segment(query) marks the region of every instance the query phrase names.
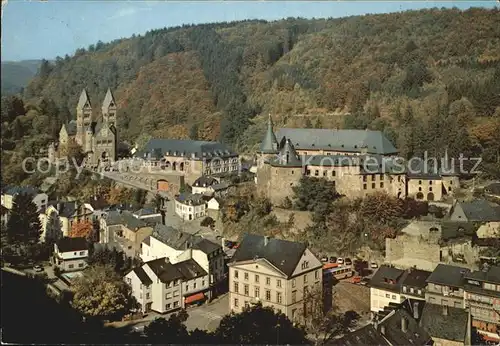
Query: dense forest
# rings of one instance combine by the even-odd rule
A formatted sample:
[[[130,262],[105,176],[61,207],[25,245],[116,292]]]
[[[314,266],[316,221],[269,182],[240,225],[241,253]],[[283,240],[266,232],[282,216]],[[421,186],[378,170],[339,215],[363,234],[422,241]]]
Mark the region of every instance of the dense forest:
[[[1,91],[2,95],[19,93],[30,81],[36,74],[41,62],[40,60],[25,60],[21,61],[1,61]]]
[[[12,148],[28,134],[32,149],[54,137],[63,122],[75,117],[75,108],[81,89],[87,87],[97,113],[108,86],[114,91],[119,107],[119,129],[121,139],[142,144],[150,136],[179,138],[220,139],[243,151],[253,151],[262,135],[267,114],[271,113],[277,126],[373,129],[383,130],[405,156],[420,155],[425,151],[440,155],[447,149],[450,154],[483,155],[486,175],[500,175],[500,9],[433,9],[426,10],[331,19],[287,19],[273,22],[249,21],[166,28],[109,43],[98,42],[85,49],[78,49],[73,56],[58,57],[54,62],[43,61],[38,73],[25,89],[21,99],[11,98],[7,105],[2,105],[2,148]]]

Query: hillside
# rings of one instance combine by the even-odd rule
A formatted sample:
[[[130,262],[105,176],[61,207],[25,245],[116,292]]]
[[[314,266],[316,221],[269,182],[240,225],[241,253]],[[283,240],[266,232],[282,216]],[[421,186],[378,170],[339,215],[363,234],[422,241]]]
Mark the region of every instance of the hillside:
[[[13,94],[18,93],[21,89],[25,87],[36,74],[39,66],[40,66],[41,60],[25,60],[23,61],[7,61],[1,62],[1,91],[2,95]]]
[[[338,127],[383,130],[405,156],[444,153],[483,156],[489,175],[500,173],[500,11],[483,9],[433,9],[335,19],[287,19],[274,22],[254,21],[187,26],[150,31],[144,35],[107,43],[101,42],[51,63],[44,61],[38,74],[25,89],[24,102],[27,115],[9,124],[3,132],[23,134],[46,134],[37,144],[44,143],[56,134],[62,122],[75,116],[75,107],[81,90],[86,86],[97,112],[108,87],[112,89],[119,104],[120,138],[143,143],[150,135],[183,138],[222,139],[242,151],[253,151],[262,136],[267,116],[270,112],[277,126]]]

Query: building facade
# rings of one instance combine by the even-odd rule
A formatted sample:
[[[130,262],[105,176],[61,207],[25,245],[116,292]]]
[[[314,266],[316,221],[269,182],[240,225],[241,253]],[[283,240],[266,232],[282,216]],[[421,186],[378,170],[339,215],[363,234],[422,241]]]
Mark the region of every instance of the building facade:
[[[307,293],[312,291],[316,292],[322,297],[323,280],[322,269],[322,264],[304,244],[261,236],[246,234],[232,258],[229,264],[229,307],[231,311],[240,312],[246,307],[259,302],[274,309],[279,312],[284,313],[291,321],[299,321],[304,315]]]
[[[33,203],[37,206],[37,210],[43,210],[47,207],[48,201],[48,194],[44,193],[33,187],[22,187],[13,186],[4,188],[1,195],[1,205],[7,209],[12,210],[15,197],[20,194],[26,194],[32,197]]]
[[[209,198],[201,194],[186,193],[182,193],[175,197],[175,213],[183,220],[192,220],[204,217],[207,215],[207,203]]]
[[[49,239],[54,240],[69,236],[69,235],[74,223],[84,221],[93,221],[93,212],[86,208],[84,204],[80,204],[76,201],[62,201],[55,203],[50,203],[47,208],[39,213],[39,218],[41,222],[42,230],[40,239],[42,242]]]
[[[464,276],[470,272],[469,269],[460,267],[442,264],[439,264],[426,281],[427,281],[426,302],[433,304],[458,308],[465,308],[464,297]]]
[[[384,265],[381,265],[370,281],[370,305],[372,314],[378,313],[391,304],[399,304],[404,300],[401,293],[402,291],[402,284],[407,275],[407,271]]]
[[[88,251],[88,245],[85,238],[71,238],[65,237],[58,240],[54,245],[54,253],[52,259],[53,264],[62,271],[76,271],[85,269],[87,265]]]

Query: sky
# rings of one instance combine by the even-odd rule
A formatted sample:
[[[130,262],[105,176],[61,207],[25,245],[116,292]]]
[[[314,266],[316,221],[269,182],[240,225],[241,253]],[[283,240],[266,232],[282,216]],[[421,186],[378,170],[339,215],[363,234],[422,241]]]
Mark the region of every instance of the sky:
[[[439,2],[425,1],[421,2],[399,1],[390,2],[368,1],[325,2],[303,1],[235,1],[197,1],[129,1],[53,0],[39,1],[9,0],[3,7],[2,12],[1,61],[36,59],[53,59],[57,56],[71,55],[79,48],[86,48],[100,40],[106,43],[115,39],[131,37],[133,33],[139,35],[153,29],[182,25],[251,19],[275,20],[290,17],[316,18],[339,17],[372,13],[384,13],[435,7],[456,7],[462,9],[473,7],[495,7],[495,1],[457,1]]]

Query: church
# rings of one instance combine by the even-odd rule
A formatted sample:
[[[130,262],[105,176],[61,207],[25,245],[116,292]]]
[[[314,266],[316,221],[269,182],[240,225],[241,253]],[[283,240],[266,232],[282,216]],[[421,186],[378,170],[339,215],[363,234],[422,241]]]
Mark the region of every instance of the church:
[[[117,132],[117,106],[110,89],[108,89],[103,101],[101,108],[101,113],[96,116],[94,114],[91,102],[86,90],[84,89],[80,95],[76,110],[76,121],[73,120],[68,123],[63,125],[59,133],[59,139],[57,143],[53,143],[49,146],[48,153],[50,162],[56,162],[57,159],[65,157],[69,146],[71,142],[77,143],[81,148],[85,156],[85,162],[87,166],[95,167],[102,163],[116,160],[117,156],[118,139]]]

